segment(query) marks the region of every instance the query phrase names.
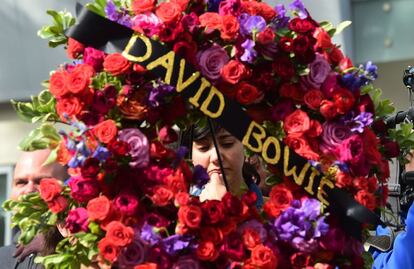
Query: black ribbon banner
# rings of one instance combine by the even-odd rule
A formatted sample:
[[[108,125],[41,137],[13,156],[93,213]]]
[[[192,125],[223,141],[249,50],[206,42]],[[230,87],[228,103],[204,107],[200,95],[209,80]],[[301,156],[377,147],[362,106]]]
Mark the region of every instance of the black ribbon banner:
[[[303,188],[309,194],[318,198],[325,206],[330,206],[337,215],[343,218],[344,228],[353,235],[360,238],[362,223],[380,224],[381,221],[378,216],[357,202],[345,192],[335,187],[334,183],[314,169],[306,159],[298,155],[282,142],[275,137],[268,134],[262,126],[249,118],[242,108],[240,104],[226,97],[184,59],[180,57],[159,42],[137,33],[130,29],[100,16],[84,8],[80,12],[76,25],[67,30],[67,36],[73,38],[87,46],[90,46],[108,53],[119,52],[130,61],[140,64],[165,82],[175,87],[177,92],[183,96],[194,106],[207,116],[215,120],[229,132],[241,141],[248,149],[261,155],[266,162],[277,167],[288,177]]]

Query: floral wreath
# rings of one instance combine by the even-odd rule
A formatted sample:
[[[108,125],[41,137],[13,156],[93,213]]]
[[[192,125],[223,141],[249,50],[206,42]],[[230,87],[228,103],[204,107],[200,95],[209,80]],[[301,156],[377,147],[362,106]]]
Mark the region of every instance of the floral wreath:
[[[28,194],[16,202],[7,201],[4,206],[15,213],[11,220],[23,230],[19,241],[27,244],[37,234],[63,223],[70,235],[58,243],[55,254],[35,258],[47,268],[74,268],[95,263],[102,267],[113,265],[123,268],[305,268],[370,268],[372,257],[363,250],[361,241],[346,233],[340,223],[340,218],[288,177],[286,172],[271,164],[266,165],[272,175],[266,181],[272,188],[262,210],[255,207],[256,195],[248,191],[240,198],[227,193],[221,201],[212,200],[201,202],[188,191],[190,186],[205,184],[209,177],[201,167],[193,167],[185,158],[185,149],[170,147],[178,139],[173,126],[185,129],[194,124],[203,125],[207,119],[171,85],[150,71],[148,67],[132,61],[123,53],[99,50],[67,36],[64,31],[76,22],[67,12],[47,11],[54,19],[54,25],[45,27],[38,34],[50,40],[50,46],[66,45],[67,56],[74,61],[62,65],[52,72],[44,90],[30,102],[12,102],[18,114],[24,120],[43,123],[20,144],[22,150],[53,149],[48,162],[56,161],[69,167],[70,178],[62,185],[57,179],[42,179],[39,194]],[[409,139],[409,125],[398,131],[388,130],[383,119],[394,110],[389,101],[380,101],[380,91],[372,86],[377,69],[371,62],[357,68],[330,39],[348,23],[333,27],[330,23],[314,21],[299,0],[293,1],[286,10],[282,4],[274,8],[263,2],[234,0],[206,1],[173,0],[158,3],[154,0],[111,1],[97,0],[87,6],[89,10],[117,24],[125,26],[141,36],[161,44],[182,57],[204,76],[227,99],[235,102],[268,133],[282,141],[334,185],[371,211],[383,208],[387,197],[388,159],[399,155],[400,151],[407,152],[414,142]],[[72,126],[71,132],[56,131],[53,122],[61,122]]]

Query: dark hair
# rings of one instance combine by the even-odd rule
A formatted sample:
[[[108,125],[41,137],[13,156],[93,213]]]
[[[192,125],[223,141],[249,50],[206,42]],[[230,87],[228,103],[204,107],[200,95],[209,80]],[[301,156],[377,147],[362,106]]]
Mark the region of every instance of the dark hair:
[[[210,129],[208,124],[203,125],[205,126],[193,125],[187,130],[181,133],[180,140],[180,145],[188,148],[188,155],[185,157],[192,159],[192,147],[193,141],[198,141],[202,139],[210,137],[211,135]],[[242,175],[245,182],[248,186],[254,183],[258,185],[261,179],[259,174],[253,165],[245,161],[242,168]],[[224,129],[222,127],[213,121],[212,122],[213,130],[217,133]]]

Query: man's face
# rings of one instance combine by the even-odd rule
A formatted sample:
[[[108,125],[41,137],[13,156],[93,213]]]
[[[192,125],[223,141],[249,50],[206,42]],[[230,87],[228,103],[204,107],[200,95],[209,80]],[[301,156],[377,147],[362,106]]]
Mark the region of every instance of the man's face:
[[[41,179],[45,178],[52,177],[62,180],[64,180],[66,175],[65,170],[63,167],[56,163],[45,166],[41,166],[47,159],[49,155],[50,151],[48,150],[38,150],[31,152],[23,152],[15,167],[12,189],[11,196],[10,198],[13,200],[17,200],[19,196],[33,192],[38,191],[39,184]]]

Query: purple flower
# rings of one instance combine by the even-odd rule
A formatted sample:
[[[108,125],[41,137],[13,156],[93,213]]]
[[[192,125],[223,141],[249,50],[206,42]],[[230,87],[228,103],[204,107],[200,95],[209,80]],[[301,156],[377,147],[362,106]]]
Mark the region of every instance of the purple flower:
[[[282,213],[275,221],[273,227],[280,240],[288,242],[295,248],[304,252],[311,252],[318,247],[317,239],[324,235],[328,232],[329,228],[325,221],[325,217],[320,212],[320,201],[310,198],[303,201],[302,203],[298,200],[294,200],[289,208]]]
[[[308,17],[308,14],[306,10],[304,5],[301,0],[294,0],[290,5],[289,3],[289,8],[293,10],[297,15],[299,18],[304,19]]]
[[[354,118],[351,122],[351,131],[356,132],[363,133],[364,129],[364,127],[369,126],[373,121],[373,114],[369,112],[362,112]]]
[[[197,60],[201,73],[207,78],[214,81],[218,80],[221,76],[220,71],[225,64],[229,61],[229,57],[226,52],[221,46],[215,44],[207,49],[203,51],[199,51],[197,54]]]
[[[257,57],[257,53],[254,48],[255,44],[255,42],[254,41],[250,39],[246,39],[241,45],[244,49],[244,53],[243,54],[240,58],[242,61],[250,63],[253,63],[254,59]]]
[[[175,256],[179,254],[179,252],[189,247],[192,239],[192,237],[186,236],[176,235],[172,235],[162,240],[162,243],[165,251],[170,255]]]
[[[138,207],[139,202],[135,195],[124,193],[123,194],[119,194],[114,200],[114,204],[115,206],[121,213],[127,215],[125,216],[130,216],[134,215]]]
[[[134,168],[142,168],[148,165],[149,161],[149,143],[147,138],[139,129],[133,128],[127,128],[119,131],[119,138],[120,140],[128,143],[130,147],[129,155],[131,156],[130,166]]]
[[[261,16],[249,16],[248,18],[244,18],[242,23],[240,24],[241,32],[242,33],[246,35],[259,33],[263,31],[266,27],[266,23],[265,19]]]
[[[308,75],[306,76],[302,76],[301,79],[301,83],[303,88],[306,89],[319,89],[328,76],[331,70],[331,69],[330,65],[322,55],[316,53],[316,57],[314,61],[310,64],[309,63],[309,68],[310,70]]]
[[[178,260],[176,261],[172,267],[172,269],[200,269],[201,267],[200,263],[199,262],[195,257],[188,255],[184,256],[180,256]]]
[[[117,260],[117,264],[119,268],[123,269],[132,268],[136,265],[140,264],[144,262],[146,258],[148,250],[148,246],[147,245],[142,239],[137,236],[135,236],[134,241],[129,245],[125,248],[122,251]]]
[[[203,166],[199,165],[196,165],[193,170],[193,177],[192,179],[195,184],[198,188],[200,188],[206,184],[209,180],[210,179],[208,174],[206,170]]]
[[[320,149],[326,154],[334,152],[336,148],[337,147],[346,139],[352,134],[351,131],[348,126],[345,125],[340,123],[331,121],[326,121],[328,122],[323,123],[322,128],[321,140]]]
[[[285,16],[286,12],[286,10],[283,4],[279,4],[275,6],[274,10],[275,10],[277,15],[274,17],[269,25],[272,30],[276,32],[278,29],[287,27],[289,23],[289,19],[291,19],[287,16]]]
[[[89,226],[88,219],[88,214],[86,209],[84,208],[80,207],[69,211],[68,216],[66,219],[66,223],[65,228],[70,229],[68,230],[72,233],[77,233],[81,231],[88,231],[88,224]]]
[[[105,8],[105,12],[106,16],[109,20],[116,21],[118,20],[119,16],[117,9],[117,7],[113,1],[111,0],[107,0],[107,3]]]
[[[142,228],[141,229],[141,238],[149,244],[151,245],[155,245],[156,244],[162,240],[160,236],[155,232],[155,228],[152,226],[148,224],[144,224]]]
[[[149,88],[148,105],[152,108],[158,107],[160,104],[164,103],[165,97],[174,92],[175,92],[175,87],[172,86],[168,84],[166,84],[160,81],[156,81],[158,82],[153,84],[152,83],[147,85],[148,90]]]

